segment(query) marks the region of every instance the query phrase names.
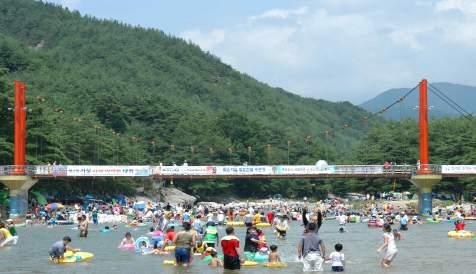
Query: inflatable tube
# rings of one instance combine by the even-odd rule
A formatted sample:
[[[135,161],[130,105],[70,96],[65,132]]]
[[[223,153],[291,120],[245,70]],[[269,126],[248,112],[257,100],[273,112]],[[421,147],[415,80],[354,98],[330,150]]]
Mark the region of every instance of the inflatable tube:
[[[369,221],[368,223],[368,227],[383,227],[383,224],[382,223],[378,223],[374,221]]]
[[[72,221],[62,220],[64,221],[56,221],[56,224],[59,225],[72,225],[75,223]]]
[[[125,244],[123,245],[118,247],[119,249],[124,250],[130,251],[135,250],[135,244]]]
[[[269,227],[272,225],[268,223],[259,223],[255,225],[257,226],[255,227]]]
[[[428,223],[433,224],[437,224],[441,222],[441,220],[440,219],[434,220],[430,218],[428,218],[427,221]]]
[[[260,263],[263,263],[268,261],[268,255],[266,254],[261,254],[258,252],[257,252],[254,257],[253,261]]]
[[[175,250],[175,246],[166,246],[164,249],[164,251],[174,251]]]
[[[275,262],[277,263],[268,263],[264,264],[265,267],[274,268],[286,268],[287,266],[288,265],[280,262]]]
[[[202,262],[207,264],[212,260],[212,256],[208,255],[210,256],[205,256],[202,260]]]
[[[448,237],[453,238],[471,238],[475,236],[473,232],[469,231],[466,231],[463,230],[459,231],[449,231],[448,233]]]
[[[13,236],[9,237],[7,239],[3,239],[2,246],[0,246],[1,247],[11,246],[15,246],[17,244],[19,237],[20,236]]]
[[[135,247],[136,251],[140,251],[142,246],[141,245],[142,242],[145,242],[146,243],[146,247],[149,248],[150,246],[150,242],[148,237],[142,236],[137,239],[136,239],[135,243]]]
[[[70,251],[69,251],[64,254],[64,258],[58,260],[58,263],[62,264],[69,263],[74,263],[83,262],[91,259],[95,256],[94,255],[93,253],[83,252],[76,252],[74,253]],[[51,257],[50,260],[52,260]]]
[[[103,228],[103,229],[98,230],[103,233],[112,232],[110,231],[112,230],[108,229]]]
[[[467,217],[463,218],[466,220],[476,220],[476,216],[469,216]]]
[[[243,222],[227,222],[227,226],[237,227],[241,227],[245,226],[245,223]]]
[[[246,261],[240,265],[246,267],[251,267],[259,265],[257,264],[259,263],[252,261]]]
[[[165,265],[174,265],[175,263],[175,261],[173,260],[164,260],[163,263]]]

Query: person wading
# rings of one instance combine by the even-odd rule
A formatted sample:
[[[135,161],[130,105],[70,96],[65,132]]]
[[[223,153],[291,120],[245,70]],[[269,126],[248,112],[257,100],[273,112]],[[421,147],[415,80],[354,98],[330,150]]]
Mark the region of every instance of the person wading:
[[[312,272],[323,271],[322,266],[325,256],[325,247],[323,242],[315,231],[316,231],[317,227],[316,223],[309,223],[308,228],[308,232],[304,234],[298,245],[298,256],[300,260],[302,258],[304,272]]]
[[[176,234],[174,238],[173,243],[176,247],[175,249],[175,253],[176,265],[182,265],[186,268],[190,262],[191,256],[191,248],[195,245],[196,239],[194,235],[191,231],[191,224],[187,222],[183,224],[184,230]]]

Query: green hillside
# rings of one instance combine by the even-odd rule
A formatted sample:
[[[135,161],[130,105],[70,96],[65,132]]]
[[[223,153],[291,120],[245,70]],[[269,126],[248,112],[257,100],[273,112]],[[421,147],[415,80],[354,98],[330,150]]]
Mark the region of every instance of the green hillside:
[[[1,85],[0,164],[11,164],[13,135],[12,113],[7,110],[13,103],[12,80],[17,79],[27,82],[29,115],[28,126],[28,163],[97,164],[163,164],[181,163],[186,159],[190,164],[223,163],[239,164],[251,160],[251,164],[288,163],[288,146],[290,164],[311,164],[320,159],[344,163],[349,156],[352,144],[362,136],[371,123],[367,112],[346,102],[339,103],[303,98],[278,88],[273,88],[237,71],[214,56],[183,40],[166,34],[161,31],[130,26],[119,22],[100,20],[69,11],[53,5],[31,0],[0,0],[0,57]]]

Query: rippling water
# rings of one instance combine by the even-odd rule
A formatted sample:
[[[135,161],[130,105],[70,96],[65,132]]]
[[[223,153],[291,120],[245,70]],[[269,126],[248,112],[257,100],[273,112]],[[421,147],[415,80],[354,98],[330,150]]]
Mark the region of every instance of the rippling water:
[[[196,259],[188,269],[177,268],[162,264],[162,260],[172,258],[165,256],[142,256],[131,252],[121,251],[116,248],[127,230],[123,226],[116,232],[100,233],[99,229],[103,226],[91,226],[88,239],[79,239],[77,231],[65,226],[59,226],[54,228],[38,227],[17,229],[20,236],[19,244],[14,247],[0,249],[0,273],[153,273],[223,273],[221,269],[212,269],[200,262]],[[337,232],[338,225],[333,221],[326,221],[321,229],[320,234],[326,245],[328,255],[332,251],[335,243],[339,242],[344,245],[344,253],[346,257],[346,273],[360,273],[364,274],[379,273],[423,273],[427,274],[444,273],[472,274],[476,273],[476,241],[472,239],[459,240],[447,238],[447,232],[453,227],[450,223],[416,225],[410,226],[409,231],[403,232],[403,240],[397,242],[399,252],[390,269],[382,269],[379,265],[380,255],[375,251],[382,242],[382,234],[381,229],[370,229],[364,224],[351,224],[347,226],[348,232],[343,234]],[[291,227],[286,240],[277,240],[268,227],[264,229],[269,243],[278,245],[281,256],[289,265],[287,269],[270,269],[260,266],[252,268],[242,268],[241,273],[302,273],[302,265],[297,261],[296,252],[296,244],[302,232],[302,226],[295,222]],[[54,265],[47,260],[48,250],[52,243],[60,239],[65,235],[69,235],[73,238],[72,246],[96,254],[90,262],[65,265]],[[135,238],[146,233],[147,229],[143,228],[132,232]],[[236,228],[237,234],[242,240],[244,236],[244,228]],[[467,230],[476,231],[476,223],[468,223]],[[330,272],[330,264],[324,264],[325,272]],[[220,228],[220,236],[224,235],[224,229]]]

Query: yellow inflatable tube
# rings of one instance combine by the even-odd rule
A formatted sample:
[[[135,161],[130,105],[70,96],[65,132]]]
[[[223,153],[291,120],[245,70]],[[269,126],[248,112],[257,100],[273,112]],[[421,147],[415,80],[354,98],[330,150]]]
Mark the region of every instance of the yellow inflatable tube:
[[[448,233],[448,237],[455,238],[470,238],[475,236],[473,232],[469,231],[466,231],[463,230],[459,231],[449,231]]]
[[[245,262],[241,264],[241,266],[250,267],[257,266],[258,264],[257,262],[251,261],[245,261]]]
[[[175,261],[173,260],[164,260],[163,263],[165,265],[174,265],[175,263]]]
[[[269,227],[272,225],[268,223],[259,223],[255,225],[257,226],[255,227]]]
[[[272,268],[286,268],[287,266],[287,264],[281,263],[277,262],[279,263],[268,263],[264,264],[265,267]]]
[[[174,246],[166,246],[164,249],[164,251],[174,251],[176,247]]]
[[[74,253],[70,251],[68,251],[64,253],[64,258],[59,259],[58,262],[58,263],[63,264],[70,263],[74,263],[83,262],[91,259],[95,256],[94,255],[93,253],[85,252],[76,252]]]
[[[227,226],[237,227],[241,227],[245,226],[245,223],[243,222],[227,222]]]

